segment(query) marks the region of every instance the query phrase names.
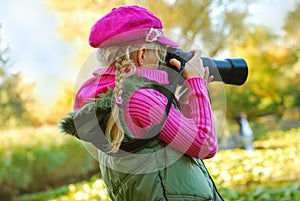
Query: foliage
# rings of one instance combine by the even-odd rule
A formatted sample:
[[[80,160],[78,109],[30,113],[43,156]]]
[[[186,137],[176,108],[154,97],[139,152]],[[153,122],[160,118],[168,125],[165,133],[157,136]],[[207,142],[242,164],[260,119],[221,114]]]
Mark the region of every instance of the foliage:
[[[300,165],[299,155],[298,154],[300,149],[298,145],[297,145],[300,139],[300,128],[296,129],[292,129],[288,131],[274,131],[267,133],[263,139],[253,142],[256,150],[253,152],[248,152],[244,150],[236,149],[235,151],[229,150],[222,150],[213,158],[209,160],[206,160],[206,164],[212,175],[215,179],[217,186],[221,186],[227,188],[232,188],[241,187],[248,188],[254,185],[265,183],[269,183],[292,180],[290,181],[300,180],[300,172],[298,168]]]
[[[73,84],[66,82],[65,81],[62,85],[64,86],[64,91],[54,103],[50,108],[47,114],[47,115],[44,116],[44,119],[42,119],[42,122],[48,124],[56,125],[59,120],[73,109],[72,107],[74,95],[74,88]]]
[[[0,136],[0,140],[3,144],[0,148],[0,161],[1,165],[0,170],[0,184],[1,186],[0,195],[5,196],[11,196],[26,192],[31,192],[45,189],[55,185],[58,182],[62,182],[71,181],[77,178],[97,169],[96,160],[89,155],[80,142],[72,138],[60,135],[58,129],[50,127],[44,127],[37,129],[31,128],[23,129],[17,129],[5,131]]]
[[[296,25],[298,24],[298,21],[300,17],[300,2],[298,1],[291,12],[289,12],[286,18],[286,21],[283,27],[284,30],[286,35],[287,35],[287,38],[292,39],[295,41],[299,41],[300,38],[299,37],[300,35],[299,34],[300,32]]]
[[[24,84],[22,79],[22,75],[19,73],[13,73],[9,72],[9,47],[2,48],[1,37],[0,39],[0,109],[1,113],[0,118],[0,127],[9,126],[21,125],[25,125],[30,123],[30,114],[28,111],[27,107],[32,101],[26,92],[30,92],[32,86]],[[1,22],[0,24],[0,31],[1,29]]]
[[[300,17],[299,15],[300,7],[300,2],[298,2],[292,11],[288,13],[285,24],[283,29],[285,34],[284,37],[285,43],[289,45],[292,51],[291,51],[294,55],[295,57],[300,58],[300,49],[298,41],[300,40],[300,34],[299,29],[295,28],[298,26],[296,26]],[[300,59],[298,59],[297,63],[295,65],[291,66],[291,69],[289,70],[291,78],[292,79],[295,86],[295,87],[298,86],[298,93],[295,93],[294,100],[296,106],[300,106],[300,75]]]
[[[227,96],[228,110],[231,111],[230,117],[242,111],[246,112],[250,116],[260,116],[268,114],[276,114],[280,119],[286,110],[297,106],[300,93],[300,86],[299,73],[295,67],[298,61],[299,62],[292,47],[287,44],[284,44],[281,37],[275,35],[271,29],[264,27],[253,27],[245,36],[245,40],[231,47],[231,53],[233,57],[242,57],[248,62],[249,72],[247,83],[240,87],[226,86],[226,90],[230,96]]]
[[[276,201],[298,201],[300,198],[299,190],[300,192],[300,187],[299,183],[290,183],[292,184],[284,185],[279,187],[275,187],[266,185],[261,185],[255,186],[255,188],[245,190],[235,189],[226,189],[224,188],[220,189],[220,192],[226,200],[231,201],[251,201],[255,200],[260,201],[271,201],[269,200]]]
[[[230,114],[235,114],[241,110],[245,111],[251,116],[257,116],[267,114],[275,114],[280,118],[285,110],[299,106],[300,102],[300,59],[299,61],[300,52],[299,43],[295,43],[299,38],[299,30],[295,28],[299,17],[300,2],[298,3],[293,10],[288,13],[283,30],[283,34],[279,35],[272,30],[265,27],[252,27],[245,36],[245,40],[239,43],[233,42],[233,47],[230,48],[232,56],[244,57],[248,63],[249,69],[249,77],[245,85],[239,88],[227,87],[228,95],[229,110],[233,112]]]
[[[110,199],[106,190],[104,182],[102,179],[100,179],[98,175],[94,175],[89,181],[80,182],[75,184],[71,184],[52,190],[47,192],[43,192],[32,194],[25,195],[18,197],[15,198],[14,201],[46,201],[44,200],[53,201],[71,201],[69,200],[76,201],[110,201]]]
[[[225,200],[229,200],[252,201],[252,200],[263,201],[271,200],[278,201],[286,200],[293,201],[299,200],[300,197],[299,172],[300,159],[298,155],[299,151],[297,144],[300,139],[300,128],[286,131],[279,131],[266,133],[264,137],[254,143],[256,150],[252,152],[248,152],[239,149],[231,150],[225,150],[219,151],[215,157],[205,162],[221,193]],[[88,181],[75,184],[71,184],[52,191],[23,196],[15,200],[22,201],[42,201],[47,200],[55,201],[74,200],[83,201],[98,200],[109,201],[108,195],[106,191],[103,181],[99,176],[94,176]]]

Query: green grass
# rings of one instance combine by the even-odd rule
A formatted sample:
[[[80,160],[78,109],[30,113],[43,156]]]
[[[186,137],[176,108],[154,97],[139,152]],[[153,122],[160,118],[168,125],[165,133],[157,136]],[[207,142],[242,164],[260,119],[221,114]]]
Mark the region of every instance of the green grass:
[[[90,180],[81,182],[74,184],[70,184],[50,191],[37,193],[28,195],[21,196],[14,199],[14,201],[69,201],[84,201],[82,200],[91,201],[110,201],[109,197],[106,190],[105,185],[102,179],[99,178],[99,176],[95,175]]]
[[[227,201],[281,201],[299,201],[300,199],[300,185],[299,181],[294,183],[286,184],[281,184],[280,186],[274,187],[274,185],[258,185],[252,188],[246,189],[238,189],[240,188],[230,189],[222,188],[221,187],[220,192]]]
[[[91,172],[94,172],[98,165],[97,165],[96,161],[87,151],[80,142],[71,137],[62,136],[55,127],[44,127],[40,128],[25,128],[6,131],[2,131],[0,137],[1,144],[0,149],[0,197],[10,197],[19,195],[20,193],[29,192],[34,192],[57,186],[58,183],[66,183],[66,181],[75,181]]]

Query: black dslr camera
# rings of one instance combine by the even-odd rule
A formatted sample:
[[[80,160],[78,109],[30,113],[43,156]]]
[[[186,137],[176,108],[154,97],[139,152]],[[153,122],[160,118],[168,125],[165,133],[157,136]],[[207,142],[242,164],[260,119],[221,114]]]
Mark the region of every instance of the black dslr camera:
[[[244,59],[240,58],[230,58],[223,60],[218,60],[205,57],[200,57],[202,60],[204,68],[205,67],[209,67],[210,76],[211,75],[215,76],[213,81],[221,81],[226,84],[235,85],[243,85],[245,82],[247,78],[248,74],[248,68],[247,64]],[[194,54],[190,52],[186,52],[181,49],[177,48],[168,47],[167,50],[167,54],[165,60],[167,67],[168,67],[178,72],[178,69],[173,66],[169,63],[170,59],[175,58],[180,61],[183,62],[188,62],[194,55]]]

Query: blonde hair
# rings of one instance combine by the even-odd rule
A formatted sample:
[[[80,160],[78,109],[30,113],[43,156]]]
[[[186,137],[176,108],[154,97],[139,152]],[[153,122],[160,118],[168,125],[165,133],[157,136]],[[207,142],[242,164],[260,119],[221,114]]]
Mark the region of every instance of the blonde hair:
[[[114,103],[112,109],[111,114],[108,120],[106,129],[105,133],[109,143],[113,148],[109,151],[113,153],[118,151],[124,137],[124,130],[120,120],[120,115],[121,103],[116,103],[117,100],[122,101],[123,85],[124,79],[128,76],[135,72],[136,66],[134,62],[130,59],[130,55],[133,51],[137,51],[141,47],[143,46],[149,49],[154,49],[157,58],[160,62],[164,62],[164,58],[166,53],[166,46],[162,45],[158,43],[151,43],[147,44],[139,45],[131,46],[133,45],[123,46],[114,46],[98,50],[98,59],[102,65],[107,66],[115,66],[116,70],[115,87],[113,91],[113,99]]]

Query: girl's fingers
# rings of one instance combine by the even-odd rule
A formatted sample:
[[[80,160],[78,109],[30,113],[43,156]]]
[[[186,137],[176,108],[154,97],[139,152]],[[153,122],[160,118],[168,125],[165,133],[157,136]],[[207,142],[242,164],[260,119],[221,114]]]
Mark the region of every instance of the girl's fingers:
[[[170,60],[170,64],[174,66],[179,70],[181,69],[181,64],[179,60],[178,62],[178,60],[173,58],[173,59]]]
[[[215,76],[209,75],[209,67],[205,67],[204,78],[204,79],[208,81],[208,83],[212,81],[213,81],[214,77]]]
[[[204,79],[207,80],[208,80],[209,76],[209,68],[207,67],[205,67],[204,75]]]

